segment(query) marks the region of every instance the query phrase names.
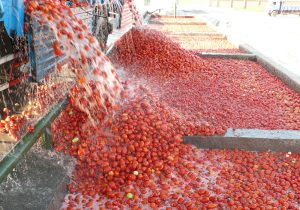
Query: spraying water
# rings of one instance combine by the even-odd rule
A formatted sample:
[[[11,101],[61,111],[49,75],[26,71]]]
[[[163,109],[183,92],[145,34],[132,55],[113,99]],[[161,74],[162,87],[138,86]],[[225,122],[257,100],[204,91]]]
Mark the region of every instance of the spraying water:
[[[93,110],[101,109],[105,110],[105,114],[109,112],[109,107],[113,105],[115,100],[118,95],[121,88],[117,75],[111,63],[101,50],[99,44],[82,20],[76,18],[73,14],[69,6],[65,5],[58,1],[40,0],[42,1],[29,1],[27,8],[27,12],[42,25],[47,25],[53,32],[58,40],[52,44],[55,55],[60,56],[65,53],[69,61],[69,67],[75,75],[78,88],[85,91],[73,98],[76,102],[77,106],[87,114],[93,123],[97,122],[98,119]]]

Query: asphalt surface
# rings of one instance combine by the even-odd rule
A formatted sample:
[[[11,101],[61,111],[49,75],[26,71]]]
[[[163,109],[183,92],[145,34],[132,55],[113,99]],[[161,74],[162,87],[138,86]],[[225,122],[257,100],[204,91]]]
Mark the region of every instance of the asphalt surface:
[[[228,9],[212,8],[201,8],[201,10],[189,9],[179,11],[179,15],[193,15],[201,19],[207,20],[214,24],[236,44],[241,44],[245,43],[251,46],[260,52],[283,66],[293,73],[295,77],[300,77],[300,17],[297,15],[279,15],[275,17],[269,17],[267,13],[258,12],[238,11]]]

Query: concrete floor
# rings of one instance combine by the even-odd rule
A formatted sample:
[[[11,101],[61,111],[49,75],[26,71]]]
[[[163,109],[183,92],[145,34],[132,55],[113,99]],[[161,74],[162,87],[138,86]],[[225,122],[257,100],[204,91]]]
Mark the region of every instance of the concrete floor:
[[[74,167],[74,162],[70,157],[47,150],[44,150],[38,147],[35,147],[23,158],[14,170],[5,181],[0,184],[0,210],[44,210],[48,209],[55,210],[59,209],[67,192],[67,188],[66,186],[69,182],[72,171]]]

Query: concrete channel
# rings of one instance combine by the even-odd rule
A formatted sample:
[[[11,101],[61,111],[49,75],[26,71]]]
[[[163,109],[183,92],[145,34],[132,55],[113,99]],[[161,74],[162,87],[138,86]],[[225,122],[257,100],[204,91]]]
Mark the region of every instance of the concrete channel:
[[[250,151],[263,151],[286,152],[300,153],[300,131],[290,130],[268,130],[246,129],[236,129],[238,130],[228,129],[227,133],[223,136],[187,136],[183,139],[184,144],[191,144],[199,148],[212,149],[238,149]],[[255,49],[249,45],[240,43],[238,47],[243,53],[214,53],[206,52],[196,53],[195,55],[202,57],[244,60],[250,60],[256,62],[263,67],[270,73],[275,76],[291,89],[300,95],[300,78],[278,63]],[[220,22],[214,18],[208,18],[201,20],[212,26],[217,31],[225,36],[218,28]],[[227,37],[229,41],[231,37]]]
[[[249,60],[257,62],[257,63],[263,67],[270,73],[275,76],[279,79],[286,85],[300,95],[300,77],[296,75],[291,72],[286,68],[275,61],[269,58],[256,50],[250,46],[246,44],[241,44],[239,47],[240,50],[245,52],[247,53],[217,53],[213,52],[213,53],[206,52],[196,53],[197,56],[209,58],[235,59],[238,60]]]
[[[190,136],[184,137],[183,144],[192,144],[198,148],[209,149],[237,149],[251,151],[264,151],[283,152],[287,152],[300,153],[300,131],[292,130],[269,130],[247,129],[238,129],[234,130],[229,128],[224,136]]]
[[[241,43],[233,38],[229,35],[224,33],[225,32],[220,29],[220,25],[222,21],[217,19],[218,18],[210,17],[203,17],[198,19],[204,22],[218,32],[224,36],[226,36],[228,41],[229,41],[236,45],[244,54],[249,55],[255,56],[256,60],[252,60],[255,61],[260,65],[265,68],[268,72],[275,76],[288,86],[288,87],[296,92],[300,95],[300,77],[290,71],[285,67],[281,65],[275,61],[259,51],[246,43]],[[240,59],[242,58],[238,56],[236,57],[230,57],[233,56],[227,53],[225,53],[222,55],[220,54],[218,58],[231,59]],[[207,55],[202,55],[200,56],[207,57],[213,57],[217,55],[211,54],[210,53]],[[246,60],[248,59],[243,59]]]
[[[200,53],[196,53],[196,55],[205,58],[216,58],[229,59],[244,60],[257,61],[257,59],[256,55],[249,53],[217,53],[213,52],[213,53],[206,52],[202,52]]]

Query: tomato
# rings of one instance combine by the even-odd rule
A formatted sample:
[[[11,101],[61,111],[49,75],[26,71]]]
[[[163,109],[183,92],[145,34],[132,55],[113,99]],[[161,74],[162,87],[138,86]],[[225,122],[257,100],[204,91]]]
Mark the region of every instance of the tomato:
[[[59,42],[55,41],[52,46],[53,46],[53,49],[56,56],[60,56],[64,54],[63,53],[61,49],[60,50],[60,46]]]

